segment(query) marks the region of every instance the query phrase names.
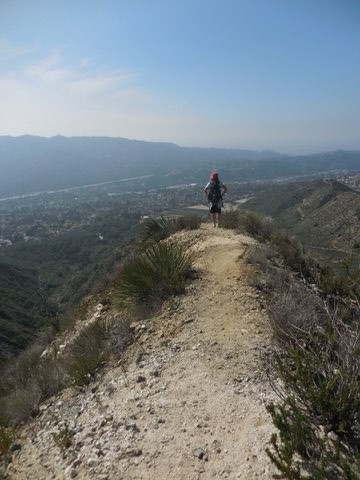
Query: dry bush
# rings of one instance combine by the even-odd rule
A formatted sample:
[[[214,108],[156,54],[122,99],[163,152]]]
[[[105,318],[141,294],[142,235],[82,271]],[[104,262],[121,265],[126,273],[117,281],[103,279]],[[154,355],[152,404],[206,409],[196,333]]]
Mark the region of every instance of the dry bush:
[[[281,257],[271,244],[256,244],[247,250],[245,256],[245,260],[254,267],[250,281],[252,286],[268,294],[276,292],[281,292],[285,289],[287,289],[291,282],[291,275],[289,271],[283,267]]]
[[[354,258],[350,256],[342,261],[340,267],[341,267],[340,271],[336,272],[329,267],[323,268],[320,274],[319,286],[325,294],[330,295],[344,296],[352,299],[359,303],[360,301],[360,267]]]
[[[262,242],[269,241],[273,233],[274,229],[274,224],[271,218],[267,217],[263,217],[255,213],[247,211],[248,212],[242,212],[240,218],[240,228],[252,236],[256,239]]]
[[[221,215],[221,225],[223,228],[230,229],[238,229],[240,226],[240,213],[238,209],[232,209],[228,210],[225,210]]]
[[[197,215],[184,215],[186,216],[181,216],[176,218],[175,225],[175,231],[186,230],[194,230],[199,228],[201,223],[201,218]]]
[[[7,425],[18,425],[27,420],[28,418],[37,414],[41,399],[41,392],[39,386],[34,382],[29,381],[27,386],[22,386],[16,387],[5,397],[1,399],[4,423]]]
[[[2,372],[1,377],[1,393],[4,394],[15,387],[21,387],[26,386],[38,364],[42,353],[45,347],[40,343],[34,343],[21,353],[16,360],[8,363]]]
[[[56,354],[48,354],[46,357],[42,358],[33,373],[32,376],[33,381],[38,385],[41,393],[41,402],[57,393],[67,385],[67,375],[62,360]]]
[[[110,353],[107,342],[108,338],[108,331],[106,323],[100,319],[92,322],[82,329],[67,349],[64,356],[64,362],[67,373],[74,382],[79,385],[85,385],[91,382],[95,373],[101,364],[108,358]]]
[[[108,335],[109,339],[109,344],[112,352],[116,355],[121,354],[126,348],[131,341],[131,331],[130,326],[132,322],[137,318],[133,311],[123,311],[120,316],[114,318],[109,327]],[[140,318],[142,319],[145,317],[141,314]]]
[[[39,405],[46,399],[60,391],[67,383],[67,377],[62,363],[56,357],[49,355],[42,359],[36,346],[32,346],[29,351],[23,352],[18,361],[12,366],[11,370],[6,372],[3,376],[3,390],[0,402],[2,406],[3,415],[3,419],[6,424],[16,425],[26,420],[37,413]],[[29,359],[29,364],[26,364],[26,359]]]
[[[300,284],[295,284],[291,283],[283,284],[284,290],[275,289],[280,292],[268,309],[268,315],[272,333],[276,343],[285,347],[297,342],[304,336],[311,334],[316,334],[316,330],[325,323],[326,311],[320,298],[306,287]]]
[[[275,246],[283,258],[286,265],[291,268],[295,271],[306,277],[311,275],[310,267],[309,263],[309,259],[305,256],[302,244],[296,239],[284,233],[277,232],[272,234],[270,240],[271,244]]]

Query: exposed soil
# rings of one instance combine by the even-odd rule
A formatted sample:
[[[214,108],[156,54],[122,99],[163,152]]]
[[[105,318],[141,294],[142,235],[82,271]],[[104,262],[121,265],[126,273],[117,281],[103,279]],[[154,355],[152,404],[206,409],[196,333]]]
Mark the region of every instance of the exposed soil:
[[[273,427],[265,406],[273,396],[264,373],[264,360],[269,343],[265,311],[262,298],[249,284],[251,269],[243,259],[244,250],[255,241],[251,238],[223,229],[215,229],[209,225],[202,225],[200,230],[176,234],[195,254],[195,268],[199,276],[190,283],[185,294],[166,304],[159,315],[133,325],[136,340],[118,365],[108,370],[98,382],[82,390],[70,388],[43,406],[40,415],[24,429],[21,449],[16,453],[8,471],[11,479],[62,479],[66,478],[114,480],[157,479],[202,479],[221,478],[250,480],[255,478],[270,479],[273,468],[265,452]],[[59,439],[65,436],[66,428],[72,444],[62,450]]]

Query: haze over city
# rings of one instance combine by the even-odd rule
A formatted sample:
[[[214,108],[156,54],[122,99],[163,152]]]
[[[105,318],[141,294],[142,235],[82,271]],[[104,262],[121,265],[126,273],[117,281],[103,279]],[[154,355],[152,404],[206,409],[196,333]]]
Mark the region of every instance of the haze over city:
[[[360,3],[355,0],[221,0],[183,0],[179,2],[160,0],[94,1],[2,0],[0,6],[0,135],[79,136],[107,136],[176,143],[182,146],[271,149],[286,153],[305,153],[338,149],[360,149],[360,48]]]

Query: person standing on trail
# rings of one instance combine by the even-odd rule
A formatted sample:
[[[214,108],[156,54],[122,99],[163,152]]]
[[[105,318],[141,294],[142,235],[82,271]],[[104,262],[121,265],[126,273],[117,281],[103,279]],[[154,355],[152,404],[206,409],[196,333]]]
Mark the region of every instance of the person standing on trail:
[[[219,179],[218,172],[211,172],[210,179],[204,189],[204,192],[207,198],[209,206],[210,214],[211,212],[214,227],[219,227],[219,223],[220,219],[221,209],[223,205],[223,201],[222,197],[227,192],[227,188]]]

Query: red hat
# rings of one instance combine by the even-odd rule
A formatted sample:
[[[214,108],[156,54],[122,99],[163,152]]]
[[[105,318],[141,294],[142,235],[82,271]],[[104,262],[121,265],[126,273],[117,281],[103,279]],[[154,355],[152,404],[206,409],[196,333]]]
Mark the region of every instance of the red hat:
[[[213,171],[210,176],[210,178],[217,178],[218,176],[218,172],[214,171]]]

